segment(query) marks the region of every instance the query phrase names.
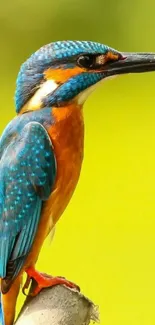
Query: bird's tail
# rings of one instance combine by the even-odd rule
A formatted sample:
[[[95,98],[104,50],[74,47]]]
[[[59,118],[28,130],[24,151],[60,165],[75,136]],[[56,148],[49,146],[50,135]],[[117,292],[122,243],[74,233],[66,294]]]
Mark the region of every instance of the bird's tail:
[[[16,302],[18,295],[20,287],[21,277],[17,277],[15,281],[13,282],[11,287],[9,291],[7,293],[3,294],[1,292],[0,297],[0,325],[13,325],[14,320],[15,316]]]

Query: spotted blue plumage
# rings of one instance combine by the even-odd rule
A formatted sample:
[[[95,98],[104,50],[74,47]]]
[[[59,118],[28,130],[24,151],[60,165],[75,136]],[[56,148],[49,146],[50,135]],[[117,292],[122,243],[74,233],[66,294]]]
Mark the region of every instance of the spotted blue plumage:
[[[36,233],[39,221],[43,202],[49,197],[55,180],[56,172],[56,163],[51,141],[44,126],[37,121],[34,121],[34,113],[28,113],[29,117],[24,116],[15,118],[7,128],[2,137],[0,143],[0,219],[0,277],[12,280],[18,274],[31,247]],[[46,111],[46,117],[48,112]]]

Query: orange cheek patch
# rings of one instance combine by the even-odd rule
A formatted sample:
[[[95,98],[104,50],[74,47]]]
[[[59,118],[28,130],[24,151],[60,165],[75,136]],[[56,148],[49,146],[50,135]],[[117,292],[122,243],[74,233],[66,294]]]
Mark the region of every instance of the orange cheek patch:
[[[120,56],[117,54],[113,53],[109,51],[109,52],[105,55],[106,61],[113,60],[111,61],[116,61],[120,59]]]
[[[76,67],[68,69],[63,69],[59,68],[54,70],[55,69],[48,69],[44,72],[44,76],[46,80],[51,80],[51,79],[58,83],[63,83],[70,79],[70,78],[79,74],[85,71],[85,70],[79,67]]]
[[[120,59],[120,56],[117,54],[113,53],[109,51],[107,54],[98,56],[96,60],[96,63],[100,64],[98,65],[103,65],[109,62],[110,61],[116,61]]]

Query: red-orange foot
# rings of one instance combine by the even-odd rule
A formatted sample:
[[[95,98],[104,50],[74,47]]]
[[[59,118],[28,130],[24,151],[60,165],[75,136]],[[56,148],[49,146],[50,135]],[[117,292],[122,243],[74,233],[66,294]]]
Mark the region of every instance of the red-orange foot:
[[[22,290],[25,295],[25,291],[29,286],[31,279],[34,279],[37,283],[37,285],[31,294],[33,296],[35,296],[44,288],[50,287],[62,284],[63,285],[65,285],[70,288],[74,288],[80,291],[80,289],[77,285],[72,282],[69,281],[62,277],[53,277],[49,275],[42,273],[40,273],[37,271],[32,267],[29,268],[25,270],[27,274],[27,279],[25,284]]]

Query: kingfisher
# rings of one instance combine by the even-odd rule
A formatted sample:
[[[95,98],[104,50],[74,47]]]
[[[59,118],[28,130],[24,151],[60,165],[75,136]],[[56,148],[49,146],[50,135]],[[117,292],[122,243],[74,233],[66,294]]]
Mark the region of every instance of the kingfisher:
[[[0,269],[1,291],[0,322],[4,325],[12,325],[14,321],[16,302],[19,292],[23,274],[26,272],[27,278],[23,291],[27,288],[31,279],[35,279],[37,285],[32,294],[37,295],[42,288],[62,284],[72,287],[77,287],[74,283],[60,277],[53,277],[38,272],[35,267],[40,251],[45,239],[53,229],[69,202],[72,196],[79,178],[83,159],[84,137],[83,104],[90,93],[105,79],[115,75],[138,72],[146,72],[155,70],[155,53],[128,53],[120,52],[108,46],[93,41],[57,41],[44,46],[35,52],[21,67],[17,79],[15,97],[16,116],[6,127],[0,139]]]

